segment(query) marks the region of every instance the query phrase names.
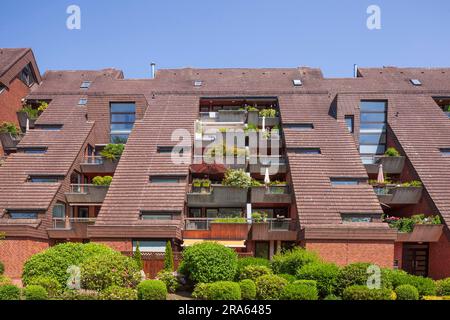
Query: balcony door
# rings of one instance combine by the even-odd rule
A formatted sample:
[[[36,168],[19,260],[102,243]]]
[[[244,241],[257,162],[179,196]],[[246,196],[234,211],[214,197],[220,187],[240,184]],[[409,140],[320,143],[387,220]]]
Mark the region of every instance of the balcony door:
[[[429,245],[427,243],[425,244],[405,243],[403,246],[403,252],[402,269],[411,274],[425,277],[428,276],[429,249]]]

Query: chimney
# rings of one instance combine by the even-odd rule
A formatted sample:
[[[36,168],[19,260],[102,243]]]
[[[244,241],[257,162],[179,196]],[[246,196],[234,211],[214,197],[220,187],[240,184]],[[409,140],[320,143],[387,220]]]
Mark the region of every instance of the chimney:
[[[151,76],[153,80],[155,77],[155,71],[156,73],[155,69],[156,65],[153,61],[151,64]]]
[[[356,64],[354,64],[354,78],[357,78],[358,76],[358,65]]]

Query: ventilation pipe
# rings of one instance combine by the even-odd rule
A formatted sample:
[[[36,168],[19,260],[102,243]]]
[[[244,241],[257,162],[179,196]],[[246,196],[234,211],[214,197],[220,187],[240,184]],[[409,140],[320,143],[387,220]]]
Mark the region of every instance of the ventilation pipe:
[[[151,76],[153,80],[155,78],[155,74],[156,70],[155,71],[156,65],[153,61],[151,64]]]
[[[358,76],[358,65],[356,64],[354,64],[354,78],[357,78]]]

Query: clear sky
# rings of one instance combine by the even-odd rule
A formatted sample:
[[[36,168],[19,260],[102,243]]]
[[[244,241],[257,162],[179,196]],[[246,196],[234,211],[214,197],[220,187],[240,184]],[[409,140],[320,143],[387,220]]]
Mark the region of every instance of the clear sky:
[[[99,69],[111,66],[122,69],[128,78],[149,77],[149,63],[154,60],[159,68],[198,67],[293,67],[302,66],[321,67],[326,77],[347,77],[352,75],[353,64],[364,66],[394,65],[399,66],[450,67],[450,0],[417,1],[413,0],[191,0],[130,0],[126,1],[110,0],[54,0],[24,1],[3,0],[0,9],[0,47],[30,47],[34,50],[41,72],[50,69]],[[81,10],[81,30],[69,30],[66,26],[67,17],[66,8],[72,4],[78,5]],[[366,25],[368,5],[377,4],[381,10],[381,30],[369,30]]]

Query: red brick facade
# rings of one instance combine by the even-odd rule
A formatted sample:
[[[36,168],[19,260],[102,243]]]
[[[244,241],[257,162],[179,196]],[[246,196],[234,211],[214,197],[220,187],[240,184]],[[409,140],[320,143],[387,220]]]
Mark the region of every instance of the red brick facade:
[[[450,277],[450,243],[445,234],[442,235],[439,241],[440,242],[430,243],[429,252],[429,276],[435,279],[439,279],[443,278]]]
[[[131,239],[127,240],[116,240],[106,239],[103,239],[99,240],[94,240],[94,242],[103,244],[108,246],[118,251],[132,251],[132,243]]]

